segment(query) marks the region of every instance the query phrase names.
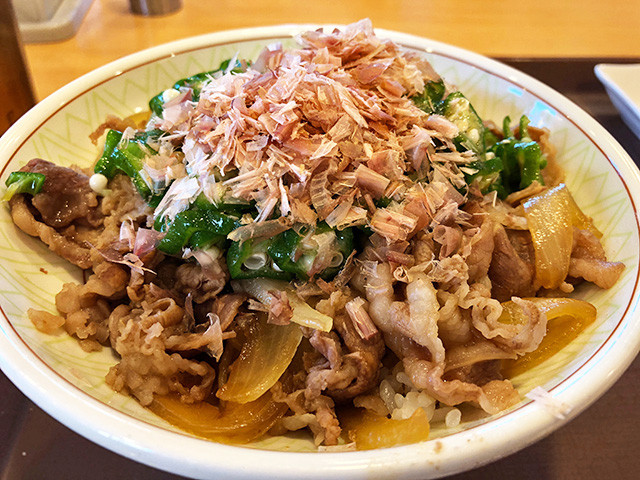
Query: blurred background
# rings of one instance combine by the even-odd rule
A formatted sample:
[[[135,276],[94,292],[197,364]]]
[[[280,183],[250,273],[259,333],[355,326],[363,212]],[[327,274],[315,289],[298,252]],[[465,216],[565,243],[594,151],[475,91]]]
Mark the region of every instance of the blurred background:
[[[526,2],[495,0],[330,0],[314,1],[284,0],[87,0],[12,0],[27,36],[40,43],[26,43],[25,54],[32,76],[36,97],[41,99],[75,78],[108,62],[147,47],[190,36],[227,29],[288,23],[350,23],[368,16],[377,28],[390,29],[427,37],[495,57],[528,57],[557,58],[584,57],[640,57],[640,3],[636,0],[541,0]],[[131,13],[131,1],[152,5],[178,5],[178,9],[166,15],[148,16]],[[38,16],[45,19],[39,33],[35,31]],[[73,36],[66,39],[57,39],[64,34]]]
[[[0,0],[0,111],[7,127],[33,104],[87,72],[136,51],[178,39],[221,30],[288,23],[343,24],[370,17],[375,27],[424,36],[497,58],[540,79],[571,98],[604,125],[638,162],[640,155],[640,142],[623,122],[592,71],[596,63],[640,63],[640,0],[541,0],[526,2],[491,0],[199,0]],[[640,417],[635,410],[640,396],[640,364],[637,360],[612,390],[566,427],[525,450],[493,464],[455,478],[584,479],[611,477],[619,479],[637,478],[640,460],[634,448],[640,440]],[[0,480],[23,479],[127,478],[132,479],[178,478],[131,461],[96,446],[61,425],[30,403],[0,372]],[[607,430],[606,444],[600,434]]]

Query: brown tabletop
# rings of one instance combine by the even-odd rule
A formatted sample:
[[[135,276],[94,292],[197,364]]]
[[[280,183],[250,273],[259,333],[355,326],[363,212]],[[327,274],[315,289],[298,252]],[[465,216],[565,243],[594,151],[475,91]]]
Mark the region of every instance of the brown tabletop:
[[[560,430],[531,446],[502,460],[450,478],[459,479],[592,479],[609,478],[617,480],[640,478],[640,456],[637,451],[640,444],[640,358],[636,358],[628,370],[608,392],[580,415]],[[176,479],[181,478],[129,460],[92,443],[68,429],[39,409],[23,395],[0,372],[0,480],[37,479]],[[593,116],[621,143],[637,164],[640,164],[640,140],[626,127],[593,74],[593,67],[599,61],[594,59],[560,59],[546,60],[524,59],[501,59],[543,81],[566,95]]]
[[[542,0],[509,4],[501,0],[399,0],[336,0],[314,1],[284,0],[218,1],[214,10],[208,1],[185,0],[181,9],[168,15],[150,17],[131,14],[128,7],[129,0],[92,0],[91,5],[75,36],[66,40],[26,45],[25,50],[37,98],[41,99],[83,74],[123,56],[146,48],[195,35],[230,29],[293,23],[300,24],[346,24],[369,17],[375,27],[423,36],[490,56],[517,57],[630,57],[639,55],[640,33],[640,0],[586,0],[574,1]]]

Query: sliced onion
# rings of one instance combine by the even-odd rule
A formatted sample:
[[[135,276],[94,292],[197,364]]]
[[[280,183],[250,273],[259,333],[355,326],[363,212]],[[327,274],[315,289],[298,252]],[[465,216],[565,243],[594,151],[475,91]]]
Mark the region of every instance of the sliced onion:
[[[232,282],[234,290],[246,293],[266,305],[271,304],[271,298],[270,291],[284,291],[289,288],[289,284],[285,281],[263,278],[258,278],[254,279],[240,280]]]
[[[287,296],[293,311],[291,322],[314,329],[327,332],[331,330],[333,325],[333,318],[320,312],[309,305],[292,290],[287,290]]]
[[[591,218],[584,214],[575,201],[571,194],[567,189],[567,198],[569,210],[571,216],[572,224],[580,229],[587,230],[594,234],[598,238],[602,238],[602,234],[595,226]]]
[[[231,366],[228,380],[216,394],[220,399],[244,404],[260,397],[276,383],[292,361],[302,337],[300,326],[294,324],[282,325],[269,324],[263,314],[251,329],[247,339],[244,343],[239,356]]]
[[[341,418],[344,428],[348,433],[349,437],[355,440],[356,450],[367,450],[392,447],[399,445],[410,444],[428,440],[430,431],[430,426],[428,416],[424,409],[419,406],[410,418],[398,420],[376,415],[368,412],[354,412],[348,417]]]
[[[290,286],[287,282],[277,280],[262,278],[242,280],[233,282],[234,289],[248,294],[262,303],[269,306],[272,300],[271,291],[285,291],[291,307],[292,307],[293,315],[290,321],[299,325],[310,328],[327,332],[331,330],[333,326],[333,318],[318,311],[305,302]]]
[[[565,279],[568,273],[573,241],[573,234],[572,215],[570,205],[571,197],[565,185],[561,184],[557,187],[547,190],[541,194],[530,199],[523,205],[534,247],[536,268],[536,279],[544,288],[551,289],[559,287]]]
[[[566,316],[581,317],[589,320],[590,323],[595,320],[597,312],[596,307],[590,303],[582,300],[570,298],[555,298],[533,297],[522,299],[535,303],[538,308],[547,315],[548,321],[561,316]],[[502,303],[503,311],[499,321],[506,323],[526,323],[522,308],[512,301]]]
[[[548,322],[546,335],[536,350],[522,356],[515,360],[509,360],[503,361],[502,374],[508,378],[512,378],[540,364],[552,356],[574,340],[586,327],[595,321],[597,313],[596,307],[585,301],[567,298],[526,298],[526,300],[533,302],[547,315]],[[515,302],[510,301],[503,303],[503,312],[499,321],[506,323],[525,323],[524,312]]]
[[[470,345],[463,345],[457,346],[447,349],[445,372],[486,361],[498,359],[511,359],[515,358],[516,354],[503,350],[491,341],[480,341]]]
[[[267,393],[255,401],[243,404],[228,403],[222,408],[203,402],[195,404],[186,404],[182,402],[176,396],[157,396],[148,408],[156,414],[170,423],[194,435],[211,440],[226,443],[246,443],[263,436],[288,409],[285,404],[274,402],[271,394]]]

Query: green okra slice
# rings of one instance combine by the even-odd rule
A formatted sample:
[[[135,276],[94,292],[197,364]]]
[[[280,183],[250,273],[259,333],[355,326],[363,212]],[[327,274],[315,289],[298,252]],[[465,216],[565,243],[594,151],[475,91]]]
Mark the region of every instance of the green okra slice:
[[[291,280],[293,276],[292,272],[283,271],[275,266],[273,260],[268,253],[269,247],[273,239],[261,240],[253,239],[249,239],[242,242],[233,242],[227,252],[227,265],[231,279],[269,278],[283,280]]]
[[[458,127],[459,132],[454,141],[458,150],[463,151],[470,150],[481,157],[485,154],[485,128],[482,120],[470,102],[461,92],[457,91],[448,95],[444,101],[443,106],[443,115]]]
[[[215,210],[196,207],[177,214],[173,221],[165,228],[166,234],[159,244],[158,249],[163,252],[172,255],[177,255],[181,253],[183,248],[188,246],[195,249],[204,248],[215,243],[224,242],[228,234],[240,226],[239,219]]]
[[[3,197],[3,200],[8,201],[16,194],[24,194],[35,195],[39,193],[44,185],[45,175],[41,173],[15,171],[10,174],[5,182],[7,188]]]
[[[142,197],[152,206],[156,206],[162,197],[166,188],[158,189],[147,180],[143,172],[144,160],[149,156],[157,154],[157,151],[149,144],[156,141],[164,132],[160,130],[140,131],[135,133],[132,138],[123,138],[123,133],[116,130],[109,130],[106,136],[103,152],[94,169],[94,173],[103,175],[109,179],[113,178],[119,171],[130,177],[132,182]]]
[[[422,93],[411,97],[411,100],[422,110],[429,114],[442,114],[444,97],[446,92],[446,87],[443,80],[439,78],[439,80],[427,82]]]
[[[309,231],[297,231],[292,228],[276,236],[271,243],[268,250],[269,255],[281,270],[292,273],[301,280],[308,280],[312,275],[312,268],[318,252],[313,250],[305,250],[302,242]],[[336,237],[330,239],[335,250],[331,265],[321,272],[315,272],[319,277],[327,279],[336,275],[354,249],[354,237],[352,227],[341,230],[333,229],[323,222],[317,225],[311,237],[322,235],[327,235]]]

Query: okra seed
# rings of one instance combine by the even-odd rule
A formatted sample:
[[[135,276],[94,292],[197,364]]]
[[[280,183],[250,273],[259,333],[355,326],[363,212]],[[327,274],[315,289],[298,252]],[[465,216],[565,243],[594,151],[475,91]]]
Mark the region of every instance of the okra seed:
[[[336,267],[342,264],[344,258],[342,253],[338,252],[332,256],[330,264],[330,267]]]
[[[265,266],[267,262],[267,257],[266,253],[261,252],[259,253],[255,253],[250,255],[243,263],[246,268],[250,270],[257,270]]]
[[[164,91],[162,95],[162,99],[163,103],[167,103],[168,102],[179,95],[181,93],[177,90],[173,89],[168,89]]]
[[[106,188],[108,183],[107,177],[101,174],[94,174],[90,177],[89,182],[90,187],[95,193],[102,194]]]

